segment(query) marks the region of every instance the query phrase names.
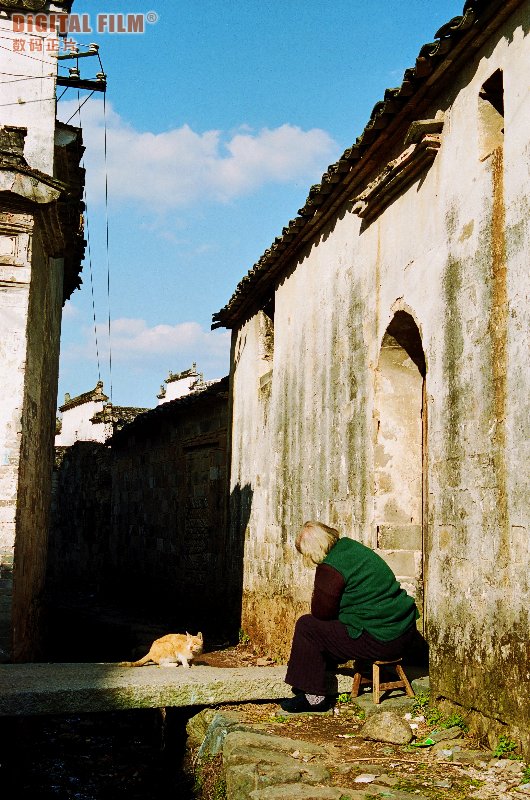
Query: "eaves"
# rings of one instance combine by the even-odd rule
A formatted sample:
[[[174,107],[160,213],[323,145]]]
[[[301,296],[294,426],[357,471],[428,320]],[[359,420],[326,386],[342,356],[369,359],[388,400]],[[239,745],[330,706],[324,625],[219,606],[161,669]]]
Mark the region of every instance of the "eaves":
[[[301,249],[315,238],[345,204],[370,178],[376,168],[384,161],[382,157],[406,123],[418,119],[444,84],[448,84],[452,79],[524,0],[466,0],[462,15],[452,19],[437,31],[434,42],[426,44],[421,48],[414,67],[406,70],[401,85],[394,89],[387,89],[383,100],[376,103],[365,129],[352,147],[347,149],[336,163],[331,165],[322,177],[321,183],[311,187],[305,204],[241,281],[226,306],[213,315],[212,329],[220,327],[236,328],[253,314],[260,304],[267,301],[276,283],[294,262]]]

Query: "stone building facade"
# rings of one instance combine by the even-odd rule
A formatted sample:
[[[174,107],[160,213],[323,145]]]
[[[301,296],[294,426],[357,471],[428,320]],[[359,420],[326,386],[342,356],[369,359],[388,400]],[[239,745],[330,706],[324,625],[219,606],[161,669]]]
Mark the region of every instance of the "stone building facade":
[[[55,447],[70,447],[77,441],[90,441],[103,442],[112,435],[112,426],[106,425],[101,421],[97,426],[92,421],[95,415],[101,415],[109,398],[103,392],[103,382],[99,381],[94,389],[72,398],[67,392],[64,399],[64,404],[59,407],[61,418],[57,421],[59,430],[55,437]]]
[[[529,100],[530,4],[527,0],[467,0],[462,14],[437,31],[434,42],[424,46],[398,88],[386,91],[360,137],[311,189],[305,205],[246,276],[213,322],[233,330],[231,365],[231,547],[244,547],[243,628],[272,653],[287,654],[295,617],[307,610],[313,577],[294,550],[294,536],[305,519],[318,518],[379,551],[419,602],[421,628],[429,645],[433,693],[477,712],[477,726],[497,732],[506,724],[530,753],[528,682],[530,668],[528,474],[529,321],[528,300],[530,152]]]
[[[98,381],[94,389],[72,398],[67,392],[64,403],[58,408],[62,418],[57,419],[55,442],[55,448],[68,448],[78,441],[85,442],[90,441],[104,443],[111,437],[116,430],[120,430],[123,426],[133,421],[137,415],[149,409],[143,408],[117,406],[107,402],[108,398],[103,391],[103,381]]]
[[[3,398],[0,411],[0,658],[30,661],[38,651],[42,590],[44,581],[53,453],[61,313],[62,303],[80,283],[79,272],[84,247],[81,208],[84,175],[78,164],[83,151],[80,130],[57,122],[55,112],[55,89],[58,61],[47,43],[53,33],[39,35],[43,47],[29,58],[22,58],[20,40],[29,54],[29,34],[14,32],[11,20],[12,11],[36,10],[68,10],[72,2],[24,2],[0,2],[0,30],[4,44],[0,57],[1,71],[13,75],[24,74],[24,82],[3,83],[0,122],[0,317],[3,332],[0,353]]]
[[[55,467],[53,477],[51,517],[49,534],[46,579],[46,603],[49,618],[57,606],[70,603],[77,598],[97,597],[103,589],[107,572],[108,550],[111,522],[112,451],[106,443],[88,440],[76,442],[70,447],[56,447]]]
[[[98,610],[112,608],[120,619],[172,624],[177,630],[194,627],[212,631],[217,620],[223,630],[238,628],[241,598],[230,594],[232,564],[225,555],[227,520],[227,457],[228,377],[149,410],[131,409],[136,419],[115,426],[114,435],[105,442],[77,441],[70,447],[57,447],[46,587],[51,629],[61,617],[61,610],[79,602],[89,612],[96,627]],[[92,392],[79,396],[91,402]]]
[[[227,507],[227,441],[228,379],[224,378],[203,390],[160,405],[139,417],[114,435],[112,442],[112,527],[109,548],[109,569],[113,583],[124,607],[154,610],[173,619],[175,625],[212,626],[220,610],[227,611],[227,571],[230,567],[225,558]]]

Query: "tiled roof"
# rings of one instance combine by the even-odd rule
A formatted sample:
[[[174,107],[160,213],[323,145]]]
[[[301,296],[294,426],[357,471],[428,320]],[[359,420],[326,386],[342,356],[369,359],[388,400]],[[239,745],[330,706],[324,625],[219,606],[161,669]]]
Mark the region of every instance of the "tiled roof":
[[[94,389],[72,398],[68,395],[65,396],[65,401],[63,405],[59,407],[59,411],[63,412],[84,404],[95,401],[100,401],[105,402],[108,398],[103,392],[103,383],[99,380]]]
[[[81,129],[58,121],[56,122],[55,171],[56,175],[67,188],[59,202],[59,211],[65,240],[64,251],[64,268],[63,301],[69,298],[74,290],[82,285],[81,273],[85,247],[83,210],[84,212],[83,194],[85,178],[85,170],[80,164],[84,149]]]
[[[119,428],[126,424],[130,423],[140,414],[145,413],[151,409],[146,408],[128,407],[124,407],[106,404],[102,411],[97,412],[90,420],[93,424],[104,423],[114,423]]]
[[[378,161],[377,151],[406,120],[410,124],[429,104],[431,95],[429,91],[433,84],[454,74],[492,32],[524,0],[466,0],[462,14],[450,20],[435,33],[433,42],[423,45],[416,60],[415,66],[406,70],[400,87],[386,90],[383,99],[374,106],[370,118],[361,135],[323,175],[320,183],[311,187],[305,204],[241,281],[227,304],[213,316],[212,328],[234,327],[252,311],[254,303],[266,301],[274,283],[302,245],[309,240],[351,195],[351,188],[369,177]]]
[[[196,363],[194,362],[191,367],[185,370],[175,374],[174,375],[171,371],[165,381],[166,384],[180,380],[185,378],[194,376],[198,376]]]
[[[228,400],[229,379],[228,375],[220,380],[213,382],[205,388],[197,391],[193,391],[182,397],[161,404],[152,409],[140,414],[129,424],[114,434],[113,441],[118,441],[128,434],[133,433],[151,425],[158,425],[163,418],[177,417],[194,406],[218,400]]]

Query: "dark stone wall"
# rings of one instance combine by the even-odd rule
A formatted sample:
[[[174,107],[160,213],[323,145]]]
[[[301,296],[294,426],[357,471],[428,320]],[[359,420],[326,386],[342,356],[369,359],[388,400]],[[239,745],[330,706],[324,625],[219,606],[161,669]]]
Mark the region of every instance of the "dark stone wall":
[[[111,449],[106,444],[79,441],[70,447],[56,448],[56,461],[53,480],[52,513],[48,554],[47,587],[48,598],[55,603],[62,603],[80,595],[98,596],[104,586],[108,558],[111,512]]]
[[[179,628],[214,628],[227,590],[226,581],[227,565],[225,561],[227,526],[227,394],[217,392],[162,405],[120,432],[113,445],[112,532],[109,563],[114,583],[125,606],[151,610],[172,620]]]
[[[32,257],[27,324],[27,337],[22,414],[20,426],[22,433],[21,438],[16,507],[16,533],[14,553],[13,612],[13,661],[37,661],[41,653],[43,628],[42,605],[45,581],[53,455],[53,443],[58,377],[59,343],[62,309],[63,261],[48,259],[39,237],[35,231],[32,240]]]
[[[52,642],[61,624],[76,607],[93,633],[110,623],[134,628],[141,625],[154,628],[214,632],[222,638],[239,627],[238,591],[230,593],[229,585],[233,580],[227,555],[227,446],[228,380],[201,393],[164,404],[129,423],[106,444],[82,442],[57,451],[47,579],[47,592]]]

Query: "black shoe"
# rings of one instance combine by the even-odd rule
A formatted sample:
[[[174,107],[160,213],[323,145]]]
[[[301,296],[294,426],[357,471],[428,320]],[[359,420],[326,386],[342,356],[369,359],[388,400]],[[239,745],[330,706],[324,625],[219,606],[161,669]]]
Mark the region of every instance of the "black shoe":
[[[326,697],[320,702],[314,705],[310,704],[306,697],[305,693],[300,693],[291,698],[280,701],[280,707],[286,712],[295,714],[298,713],[320,713],[329,711],[333,704],[333,697]]]

